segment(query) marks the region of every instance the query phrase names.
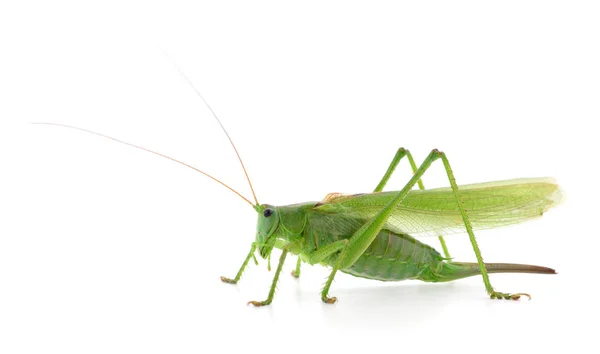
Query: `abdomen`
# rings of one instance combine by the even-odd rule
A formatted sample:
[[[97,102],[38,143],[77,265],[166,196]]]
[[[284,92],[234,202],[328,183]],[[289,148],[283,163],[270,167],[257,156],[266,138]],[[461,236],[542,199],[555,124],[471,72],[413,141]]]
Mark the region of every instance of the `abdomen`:
[[[350,267],[340,271],[359,277],[381,280],[382,281],[397,281],[409,279],[418,279],[427,278],[432,274],[437,273],[443,265],[443,257],[434,248],[419,241],[407,234],[397,234],[387,230],[382,230],[361,257]]]

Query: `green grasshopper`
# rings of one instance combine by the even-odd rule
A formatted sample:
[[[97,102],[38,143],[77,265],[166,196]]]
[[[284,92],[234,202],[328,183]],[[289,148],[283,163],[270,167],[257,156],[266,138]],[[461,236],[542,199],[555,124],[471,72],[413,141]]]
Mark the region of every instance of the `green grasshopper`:
[[[190,165],[154,151],[85,129],[53,123],[34,123],[62,126],[87,132],[164,157],[201,173],[228,188],[252,206],[258,214],[256,238],[234,279],[221,277],[222,282],[237,284],[249,262],[257,251],[263,259],[270,258],[273,248],[282,250],[267,299],[263,301],[249,301],[253,306],[264,306],[272,302],[278,280],[288,253],[298,256],[296,267],[292,275],[299,278],[301,263],[318,264],[333,268],[321,292],[322,302],[333,304],[338,299],[329,296],[330,287],[338,270],[357,277],[385,281],[399,281],[409,279],[417,279],[427,282],[446,282],[481,274],[487,292],[492,299],[508,299],[517,300],[522,296],[532,297],[525,293],[505,293],[494,290],[489,279],[488,273],[523,273],[556,274],[554,269],[539,266],[501,263],[484,263],[473,231],[518,223],[539,217],[550,208],[560,203],[563,194],[557,184],[550,178],[520,179],[458,186],[447,158],[443,152],[434,149],[418,168],[410,152],[402,147],[398,150],[382,179],[372,193],[348,195],[336,193],[328,194],[323,200],[283,206],[259,204],[244,165],[231,139],[226,133],[237,155],[251,188],[255,204],[216,178]],[[477,263],[452,262],[442,235],[466,230],[477,259]],[[451,187],[425,190],[421,178],[432,163],[439,159],[443,162]],[[400,161],[405,156],[413,169],[413,176],[401,191],[382,191]],[[438,234],[444,255],[410,235],[423,233]],[[412,190],[416,184],[420,190]]]
[[[498,263],[484,263],[473,230],[493,228],[522,222],[539,217],[550,208],[559,204],[562,198],[561,190],[553,180],[548,178],[522,179],[458,186],[446,155],[434,148],[418,168],[410,152],[402,147],[397,151],[381,181],[371,193],[349,195],[330,193],[321,201],[279,206],[259,203],[242,160],[232,140],[217,116],[190,81],[184,77],[205,103],[225,133],[236,153],[254,197],[254,203],[220,180],[188,164],[149,149],[85,129],[54,123],[33,123],[67,127],[93,134],[161,156],[199,172],[226,187],[251,205],[258,214],[256,237],[235,278],[220,277],[223,282],[237,284],[250,260],[258,264],[255,255],[256,250],[263,259],[269,259],[274,248],[282,250],[266,301],[249,301],[253,306],[264,306],[272,302],[278,280],[288,253],[298,256],[296,267],[292,275],[299,278],[302,261],[311,265],[320,264],[332,269],[321,292],[322,302],[333,304],[338,299],[329,296],[330,287],[338,271],[358,277],[382,281],[396,281],[416,279],[428,282],[446,282],[481,274],[489,298],[518,300],[522,296],[532,297],[525,293],[505,293],[494,290],[487,273],[522,273],[557,274],[552,268],[531,265]],[[478,263],[453,262],[442,235],[466,230]],[[435,160],[442,160],[451,187],[425,190],[421,178]],[[401,191],[382,191],[399,163],[405,156],[408,160],[414,175]],[[444,255],[412,236],[426,233],[438,235]],[[416,184],[420,190],[412,190]]]
[[[267,300],[248,302],[256,307],[271,304],[280,274],[288,252],[297,255],[298,261],[293,276],[299,277],[301,263],[319,264],[333,268],[321,292],[322,302],[333,304],[338,299],[329,296],[329,290],[337,271],[364,278],[385,281],[399,281],[409,279],[417,279],[428,282],[446,282],[481,274],[490,298],[518,300],[522,295],[531,298],[526,292],[513,294],[494,291],[487,273],[523,273],[556,274],[555,270],[540,266],[500,263],[484,263],[473,230],[497,227],[521,222],[538,217],[562,199],[561,191],[555,182],[549,178],[522,179],[458,186],[447,158],[443,151],[433,150],[418,169],[408,149],[399,148],[384,176],[372,193],[348,195],[336,193],[329,194],[321,201],[282,206],[251,203],[258,214],[256,238],[235,278],[220,277],[223,282],[236,284],[257,249],[262,258],[268,258],[275,247],[282,250]],[[452,262],[442,235],[464,228],[467,232],[477,259],[477,263]],[[421,178],[430,165],[439,158],[443,162],[451,187],[425,190]],[[403,156],[407,158],[415,174],[401,191],[381,192]],[[438,233],[444,253],[444,257],[432,247],[421,242],[410,235],[410,233]],[[418,183],[420,190],[411,190]]]

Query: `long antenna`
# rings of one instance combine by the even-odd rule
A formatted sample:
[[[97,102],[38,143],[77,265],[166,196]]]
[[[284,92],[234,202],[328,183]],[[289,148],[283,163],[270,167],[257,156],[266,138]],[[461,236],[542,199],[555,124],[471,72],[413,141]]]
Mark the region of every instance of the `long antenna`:
[[[62,124],[46,122],[33,122],[30,124],[47,125],[56,126],[69,128],[77,130],[95,135],[118,142],[119,143],[126,145],[148,152],[173,161],[198,172],[208,177],[217,182],[236,194],[252,206],[256,206],[252,202],[243,196],[238,192],[223,182],[216,178],[188,164],[168,156],[152,150],[136,145],[99,133],[89,130],[73,126]]]
[[[191,81],[183,72],[179,67],[167,53],[163,51],[164,54],[170,59],[177,70],[180,74],[205,104],[219,124],[226,135],[232,146],[237,156],[245,175],[251,189],[252,194],[257,205],[259,205],[254,189],[244,164],[237,149],[228,133],[225,128],[216,114],[205,99],[193,84]]]

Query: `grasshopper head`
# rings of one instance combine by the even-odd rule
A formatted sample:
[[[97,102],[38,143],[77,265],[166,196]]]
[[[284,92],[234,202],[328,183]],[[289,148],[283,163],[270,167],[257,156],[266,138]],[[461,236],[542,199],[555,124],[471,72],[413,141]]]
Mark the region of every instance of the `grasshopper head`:
[[[279,223],[279,212],[277,207],[265,204],[255,207],[258,213],[256,241],[261,257],[266,259],[271,252],[275,244],[276,239],[275,232]]]

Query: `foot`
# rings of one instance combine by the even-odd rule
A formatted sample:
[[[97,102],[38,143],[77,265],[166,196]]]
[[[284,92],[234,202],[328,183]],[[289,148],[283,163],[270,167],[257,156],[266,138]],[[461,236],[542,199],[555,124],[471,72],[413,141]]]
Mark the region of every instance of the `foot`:
[[[264,300],[266,301],[249,301],[248,304],[249,306],[250,304],[256,307],[259,307],[268,305],[272,302],[268,300]]]
[[[226,283],[233,284],[237,284],[237,281],[233,279],[227,278],[223,276],[220,277],[221,281],[222,281]]]
[[[336,303],[337,299],[336,297],[330,297],[332,298],[323,295],[322,298],[323,303],[332,304]]]
[[[527,296],[531,301],[531,297],[529,294],[523,293],[512,294],[506,293],[496,292],[494,292],[490,294],[490,298],[493,299],[497,299],[514,300],[518,300],[523,296]]]

